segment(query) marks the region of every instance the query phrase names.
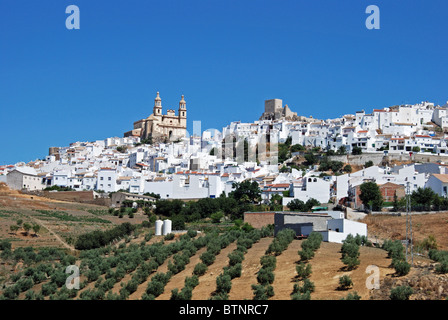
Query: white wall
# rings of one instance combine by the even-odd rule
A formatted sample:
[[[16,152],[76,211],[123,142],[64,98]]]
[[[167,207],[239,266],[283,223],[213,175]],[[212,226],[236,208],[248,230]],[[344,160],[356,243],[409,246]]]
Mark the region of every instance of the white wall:
[[[432,189],[432,190],[440,196],[447,196],[447,193],[443,191],[445,186],[448,190],[448,183],[444,183],[432,175],[431,175],[427,182],[426,183],[425,187]]]
[[[115,171],[113,170],[100,170],[99,172],[98,170],[97,190],[103,190],[106,192],[113,192],[117,191],[116,188],[116,181],[117,175]]]
[[[161,199],[166,199],[173,198],[173,181],[146,181],[145,180],[143,193],[152,192],[161,196]]]
[[[330,198],[330,182],[324,180],[316,177],[305,177],[304,182],[305,190],[301,189],[303,188],[294,186],[293,191],[294,198],[286,198],[288,197],[283,198],[283,205],[287,205],[290,201],[294,199],[298,199],[305,202],[312,198],[316,199],[321,203],[328,203]]]
[[[358,235],[367,237],[367,225],[363,223],[353,221],[345,219],[335,219],[327,221],[327,228],[332,230],[328,230],[322,233],[324,240],[330,242],[341,243],[350,233],[354,236]],[[339,231],[334,231],[339,228]]]
[[[8,173],[7,178],[7,183],[10,188],[16,190],[26,189],[29,190],[41,190],[46,186],[42,182],[42,178],[38,177],[39,176],[25,174],[16,170],[11,171],[13,172]]]

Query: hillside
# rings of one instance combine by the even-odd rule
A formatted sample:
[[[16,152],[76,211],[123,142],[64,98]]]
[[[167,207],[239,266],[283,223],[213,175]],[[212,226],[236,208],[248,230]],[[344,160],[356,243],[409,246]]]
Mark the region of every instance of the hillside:
[[[10,190],[5,184],[0,184],[0,239],[7,239],[12,241],[13,248],[26,246],[41,247],[51,246],[72,249],[73,240],[80,234],[99,229],[102,230],[109,229],[115,225],[127,222],[138,224],[147,219],[147,217],[142,215],[135,215],[132,219],[127,216],[119,218],[108,213],[108,207],[89,204],[69,202],[53,200],[47,198],[23,194],[14,190]],[[31,230],[27,235],[21,227],[17,232],[11,232],[10,227],[16,224],[18,220],[22,220],[23,224],[28,223],[32,225],[37,224],[41,227],[37,237]]]
[[[422,241],[430,235],[434,236],[438,245],[438,249],[444,250],[448,250],[448,235],[446,231],[448,226],[448,212],[439,212],[441,213],[427,214],[416,214],[412,215],[412,224],[413,236],[415,245]],[[368,229],[369,237],[373,238],[378,237],[378,239],[396,239],[401,240],[406,238],[406,216],[368,215],[360,222],[367,223]]]
[[[74,299],[95,297],[101,287],[105,294],[96,298],[105,299],[119,297],[124,287],[130,288],[130,292],[122,298],[133,300],[147,298],[146,293],[154,277],[159,274],[168,272],[177,258],[185,249],[188,242],[197,243],[196,249],[189,257],[182,270],[170,276],[156,300],[169,300],[172,296],[172,290],[184,288],[185,279],[193,275],[193,271],[206,250],[207,243],[200,244],[200,235],[187,241],[180,234],[170,241],[161,236],[151,236],[152,229],[143,229],[112,247],[111,251],[76,252],[67,239],[77,234],[96,229],[107,229],[119,223],[129,221],[136,224],[144,220],[144,216],[118,218],[107,214],[106,208],[51,200],[21,195],[3,190],[0,196],[0,240],[11,239],[13,249],[30,246],[37,248],[46,247],[69,248],[60,258],[47,258],[43,264],[48,263],[55,269],[39,280],[30,283],[18,294],[17,299],[25,299],[30,289],[36,295],[44,292],[44,299],[68,298],[66,290],[51,287],[54,275],[63,272],[59,263],[65,260],[88,269],[81,270],[82,288],[75,293]],[[372,247],[360,247],[360,266],[353,271],[345,271],[341,261],[340,244],[323,242],[309,262],[312,269],[310,280],[315,284],[315,290],[311,295],[311,299],[338,300],[355,291],[364,299],[388,299],[392,287],[402,284],[408,284],[416,290],[410,299],[442,299],[448,295],[448,277],[434,273],[434,262],[422,257],[415,256],[416,267],[407,276],[397,277],[385,250]],[[232,280],[228,298],[235,300],[253,299],[252,285],[257,284],[257,272],[261,269],[260,260],[273,240],[271,235],[258,240],[248,247],[241,265],[241,274]],[[272,286],[274,294],[270,300],[290,300],[296,279],[296,266],[299,260],[302,240],[293,240],[277,257]],[[217,288],[216,279],[229,264],[228,255],[237,248],[237,241],[233,239],[223,246],[191,292],[191,300],[206,300],[212,297]],[[434,233],[441,249],[448,247],[448,242],[443,231],[448,219],[448,213],[413,217],[415,239],[420,240]],[[405,217],[368,216],[364,220],[369,226],[369,234],[384,238],[401,238],[405,231]],[[42,263],[26,262],[23,257],[18,260],[9,258],[3,260],[0,270],[0,287],[13,287],[20,281],[28,280],[29,268],[35,268]],[[20,232],[13,234],[8,227],[19,219],[42,224],[43,227],[37,236]],[[369,291],[365,285],[368,275],[365,268],[370,265],[378,266],[380,271],[381,289]],[[151,259],[148,254],[157,248],[150,246],[163,244],[158,250],[170,246],[174,250],[159,256],[161,262],[156,266],[149,267]],[[349,275],[353,281],[353,287],[346,291],[338,290],[338,280],[343,275]],[[107,263],[112,263],[114,256],[119,257],[118,264],[107,267]],[[88,266],[94,269],[106,262],[94,276]],[[127,270],[118,277],[120,267]],[[140,260],[139,255],[146,258]]]

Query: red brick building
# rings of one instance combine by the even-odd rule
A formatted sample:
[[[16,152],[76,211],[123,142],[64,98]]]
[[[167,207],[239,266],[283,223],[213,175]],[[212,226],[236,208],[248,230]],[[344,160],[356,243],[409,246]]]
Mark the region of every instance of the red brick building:
[[[405,188],[404,186],[389,182],[386,183],[378,186],[382,195],[384,203],[385,202],[393,202],[395,193],[397,194],[397,199],[399,200],[405,197]],[[355,208],[359,208],[362,204],[362,202],[359,197],[360,193],[361,193],[360,186],[361,185],[359,185],[354,188],[355,190]]]
[[[249,224],[255,228],[260,229],[264,226],[266,226],[270,224],[274,224],[274,218],[275,212],[273,211],[268,211],[266,212],[245,212],[244,215],[244,222],[250,223]]]

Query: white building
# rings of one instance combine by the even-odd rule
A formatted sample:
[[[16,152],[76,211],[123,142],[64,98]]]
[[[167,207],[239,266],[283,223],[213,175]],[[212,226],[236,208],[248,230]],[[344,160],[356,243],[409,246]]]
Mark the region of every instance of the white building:
[[[358,235],[368,237],[367,228],[367,224],[341,218],[339,219],[332,219],[327,221],[327,230],[320,232],[323,237],[323,241],[338,243],[342,243],[350,233],[353,237],[354,236]]]
[[[298,199],[305,202],[313,198],[322,203],[328,203],[330,199],[330,189],[331,183],[323,179],[315,177],[304,177],[303,179],[299,180],[293,182],[292,197],[283,197],[283,205],[286,206],[291,200]]]
[[[38,175],[35,169],[30,167],[16,167],[15,169],[7,174],[6,182],[10,189],[17,190],[22,190],[22,189],[31,191],[44,189],[46,187],[42,180]]]
[[[425,186],[426,187],[431,189],[440,196],[444,197],[448,197],[448,174],[432,174],[429,178]]]
[[[97,190],[101,190],[105,192],[112,192],[119,191],[116,189],[117,179],[117,174],[115,169],[111,168],[103,167],[105,168],[101,168],[98,172],[97,185]]]

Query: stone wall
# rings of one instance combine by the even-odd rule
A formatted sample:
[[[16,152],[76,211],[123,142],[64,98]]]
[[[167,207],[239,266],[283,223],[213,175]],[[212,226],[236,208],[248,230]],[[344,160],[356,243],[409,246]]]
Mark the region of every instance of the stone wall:
[[[339,161],[356,165],[363,165],[369,160],[373,162],[373,165],[380,165],[383,161],[383,160],[404,162],[409,161],[425,163],[432,162],[448,162],[448,156],[439,156],[435,154],[414,154],[410,157],[409,153],[401,154],[389,154],[385,157],[383,153],[364,153],[360,155],[337,155],[328,157],[332,160]]]
[[[104,197],[100,194],[93,191],[59,191],[55,192],[49,191],[36,191],[32,192],[25,192],[23,193],[34,194],[38,196],[45,197],[50,199],[63,201],[83,203],[93,204],[105,206],[110,206],[112,200],[108,197]]]

